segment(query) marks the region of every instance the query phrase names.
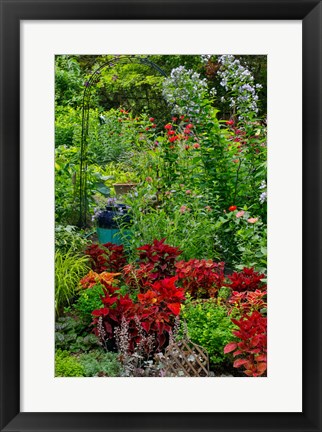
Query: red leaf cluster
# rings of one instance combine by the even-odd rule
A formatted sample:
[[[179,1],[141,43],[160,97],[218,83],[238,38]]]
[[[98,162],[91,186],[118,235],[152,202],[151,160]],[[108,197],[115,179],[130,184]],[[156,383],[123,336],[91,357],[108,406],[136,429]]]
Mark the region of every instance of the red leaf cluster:
[[[181,284],[185,291],[190,294],[193,298],[205,298],[214,297],[219,289],[222,285],[224,280],[224,262],[216,263],[211,260],[204,260],[192,259],[187,262],[183,261],[177,262],[175,265],[176,269],[176,273]]]
[[[169,333],[174,323],[175,316],[179,315],[181,304],[184,299],[184,290],[175,286],[177,278],[173,277],[154,282],[146,293],[142,294],[138,294],[138,303],[134,302],[128,295],[122,296],[115,293],[109,293],[102,299],[103,307],[92,312],[94,318],[93,323],[95,326],[95,333],[99,337],[99,330],[97,326],[100,317],[102,317],[103,323],[107,338],[114,338],[115,328],[120,326],[123,316],[128,323],[129,327],[130,349],[133,350],[136,344],[140,342],[139,331],[137,327],[137,319],[146,333],[154,335],[157,343],[155,349],[160,350],[169,338]]]
[[[139,267],[137,267],[133,264],[129,264],[124,266],[122,274],[123,274],[123,278],[127,286],[133,289],[138,289],[142,292],[146,291],[150,286],[153,279],[154,273],[152,273],[154,266],[152,263],[139,263]]]
[[[86,249],[86,254],[90,256],[92,268],[95,272],[100,273],[104,271],[115,272],[120,272],[123,268],[126,263],[126,258],[124,254],[124,250],[123,245],[118,245],[111,243],[106,243],[102,245],[96,244],[91,245]]]
[[[175,262],[177,258],[182,252],[177,248],[164,243],[166,238],[164,238],[160,240],[154,240],[152,244],[147,244],[137,248],[141,262],[153,265],[152,278],[156,280],[163,278],[169,277],[174,275],[175,271]]]
[[[228,302],[231,306],[236,307],[240,309],[245,313],[249,313],[255,310],[259,311],[262,309],[267,307],[266,299],[267,291],[256,290],[254,291],[248,291],[240,292],[234,291]]]
[[[83,289],[87,289],[99,284],[103,286],[105,293],[113,294],[116,289],[118,289],[117,284],[119,282],[115,280],[114,277],[120,275],[120,273],[109,273],[107,272],[97,273],[91,270],[89,273],[80,280],[80,284]]]
[[[239,291],[237,292],[246,291],[254,291],[258,289],[263,290],[266,288],[266,284],[265,284],[260,280],[265,278],[266,275],[255,272],[253,268],[248,268],[244,267],[243,271],[239,272],[234,272],[228,276],[230,283],[224,286],[230,287],[233,291]]]
[[[233,353],[234,358],[238,356],[233,365],[235,368],[243,367],[243,372],[248,376],[256,377],[264,374],[267,369],[267,318],[257,311],[255,311],[250,315],[244,315],[240,320],[232,319],[232,322],[238,326],[238,330],[233,331],[233,334],[241,341],[228,343],[224,349],[224,354]]]

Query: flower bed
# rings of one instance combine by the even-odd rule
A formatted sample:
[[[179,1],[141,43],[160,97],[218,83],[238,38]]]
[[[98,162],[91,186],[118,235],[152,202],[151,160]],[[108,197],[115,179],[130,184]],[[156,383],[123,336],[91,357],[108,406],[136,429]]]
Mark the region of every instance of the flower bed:
[[[191,56],[198,66],[190,69],[181,64],[171,67],[167,78],[151,76],[141,77],[142,70],[131,64],[132,73],[140,75],[141,81],[164,101],[167,109],[149,113],[134,106],[104,107],[97,101],[108,100],[99,79],[107,86],[131,88],[124,75],[129,69],[117,62],[96,79],[93,93],[96,109],[89,110],[88,156],[86,177],[87,209],[92,218],[87,227],[76,228],[78,212],[85,204],[79,200],[78,191],[82,187],[77,173],[83,168],[79,161],[79,131],[76,126],[70,134],[67,118],[73,118],[73,126],[80,121],[78,108],[57,107],[57,139],[63,140],[56,148],[56,264],[56,376],[140,376],[161,377],[173,375],[190,376],[216,376],[262,377],[267,375],[267,250],[266,123],[262,115],[264,100],[259,97],[261,89],[243,57],[224,56]],[[176,56],[159,56],[165,64],[177,61]],[[121,193],[114,190],[113,185],[124,185]],[[97,229],[98,243],[94,237]]]

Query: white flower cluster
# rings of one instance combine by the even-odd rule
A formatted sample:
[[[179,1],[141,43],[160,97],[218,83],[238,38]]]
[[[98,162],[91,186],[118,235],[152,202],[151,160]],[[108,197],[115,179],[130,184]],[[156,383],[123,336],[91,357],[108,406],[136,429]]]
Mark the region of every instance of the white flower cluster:
[[[261,193],[259,199],[260,203],[262,204],[267,201],[267,192],[265,191]],[[267,185],[266,187],[266,182],[264,181],[262,181],[260,186],[259,189],[266,189]]]
[[[172,114],[177,115],[188,115],[191,120],[198,122],[198,118],[201,112],[202,100],[208,95],[207,80],[200,78],[200,75],[192,70],[187,70],[184,66],[180,66],[171,71],[171,75],[163,81],[163,96],[168,103],[172,106]]]
[[[239,60],[232,55],[222,55],[217,59],[222,66],[218,72],[218,74],[221,79],[220,83],[230,95],[230,107],[236,109],[240,119],[244,119],[248,113],[258,113],[258,108],[257,104],[258,98],[257,91],[263,87],[259,84],[254,84],[254,78],[250,71],[246,67],[242,66]],[[226,98],[222,98],[222,102],[224,102]]]
[[[211,57],[211,56],[209,53],[208,55],[206,54],[204,55],[202,55],[200,56],[202,63],[206,64],[209,60]]]

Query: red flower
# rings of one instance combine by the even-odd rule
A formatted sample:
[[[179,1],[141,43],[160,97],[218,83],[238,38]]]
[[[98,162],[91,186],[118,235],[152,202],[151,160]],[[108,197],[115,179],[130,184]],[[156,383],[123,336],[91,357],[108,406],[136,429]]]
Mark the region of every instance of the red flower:
[[[189,129],[193,128],[193,124],[189,123],[186,127]]]
[[[234,124],[234,120],[228,120],[230,121],[226,121],[226,124],[230,126],[233,126]]]
[[[237,210],[237,206],[233,205],[229,207],[229,211],[233,211]]]
[[[166,127],[164,128],[168,130],[172,129],[172,125],[169,123],[163,127]]]
[[[152,117],[150,117],[149,120],[150,122],[154,122],[154,118]]]
[[[193,143],[193,147],[196,149],[200,148],[200,144],[199,143],[195,143],[194,145]]]
[[[177,136],[173,136],[169,138],[169,142],[173,142],[177,140],[179,137]]]

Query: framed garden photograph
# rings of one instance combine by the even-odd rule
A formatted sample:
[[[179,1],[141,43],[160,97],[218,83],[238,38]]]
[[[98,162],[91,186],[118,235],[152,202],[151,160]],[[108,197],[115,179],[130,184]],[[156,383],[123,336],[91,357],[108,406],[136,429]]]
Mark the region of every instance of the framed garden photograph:
[[[211,1],[207,2],[111,1],[1,1],[1,240],[1,430],[176,431],[230,430],[321,431],[321,178],[321,3],[317,1]]]

